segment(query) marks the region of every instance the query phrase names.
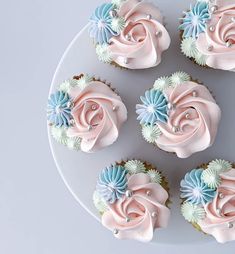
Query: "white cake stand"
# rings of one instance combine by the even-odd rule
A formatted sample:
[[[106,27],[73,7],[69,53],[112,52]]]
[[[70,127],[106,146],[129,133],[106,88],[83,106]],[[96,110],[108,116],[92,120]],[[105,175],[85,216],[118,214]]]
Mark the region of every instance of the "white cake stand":
[[[158,67],[146,70],[133,71],[123,70],[101,63],[97,59],[93,45],[88,35],[87,26],[76,36],[67,49],[62,58],[55,73],[50,90],[50,94],[63,81],[77,74],[84,73],[99,76],[111,82],[113,87],[117,89],[128,109],[128,121],[121,130],[119,139],[115,144],[101,151],[94,154],[87,154],[80,152],[70,151],[65,147],[55,142],[49,133],[49,139],[52,153],[59,172],[65,183],[78,202],[96,219],[100,220],[99,215],[94,206],[92,200],[92,195],[95,188],[97,176],[102,169],[113,162],[128,158],[138,158],[149,162],[156,165],[163,170],[170,183],[172,204],[171,207],[172,215],[168,229],[155,231],[155,234],[153,242],[173,244],[183,244],[205,243],[212,240],[212,238],[196,231],[193,227],[184,220],[180,214],[179,183],[187,171],[197,166],[214,158],[224,158],[231,161],[235,160],[234,146],[235,140],[234,132],[235,120],[233,110],[235,106],[234,93],[235,95],[234,73],[213,70],[202,68],[193,64],[180,53],[179,42],[179,36],[177,31],[178,19],[182,14],[182,10],[188,9],[189,1],[177,1],[177,8],[171,8],[172,4],[172,0],[165,0],[163,1],[156,1],[167,18],[167,28],[171,34],[172,42],[170,49],[163,56],[163,61]],[[152,86],[154,81],[158,77],[168,75],[179,70],[185,71],[190,74],[194,78],[201,80],[213,93],[223,112],[223,116],[216,142],[212,147],[185,160],[179,159],[173,154],[169,154],[158,149],[146,143],[141,136],[140,126],[136,120],[135,106],[139,101],[139,96],[144,94],[144,91]]]

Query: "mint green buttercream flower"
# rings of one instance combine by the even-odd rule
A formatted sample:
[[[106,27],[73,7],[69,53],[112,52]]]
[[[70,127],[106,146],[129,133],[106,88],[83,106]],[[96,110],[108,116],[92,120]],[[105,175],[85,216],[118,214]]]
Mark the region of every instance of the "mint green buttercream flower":
[[[151,169],[147,171],[147,175],[150,177],[151,181],[152,182],[156,183],[161,184],[162,180],[162,176],[161,175],[158,171],[154,169]]]
[[[173,86],[181,84],[185,82],[190,81],[191,77],[187,73],[179,71],[180,72],[177,72],[173,73],[171,77],[170,76],[171,82]]]
[[[210,188],[214,189],[218,188],[218,187],[221,183],[221,177],[219,175],[218,171],[214,168],[208,168],[202,172],[202,179]]]
[[[131,174],[135,174],[139,173],[144,172],[146,168],[145,167],[144,163],[138,160],[130,160],[126,162],[124,166],[127,171]]]
[[[67,143],[68,144],[66,144],[69,149],[72,150],[76,150],[76,151],[80,150],[81,142],[81,138],[77,137],[72,137],[74,138],[68,138]]]
[[[112,56],[110,51],[109,48],[108,44],[97,44],[96,49],[96,53],[98,57],[99,60],[105,63],[111,63],[112,61]]]
[[[186,202],[184,202],[181,207],[181,212],[184,218],[189,222],[194,223],[198,223],[199,221],[204,219],[206,215],[205,212],[205,211],[202,207]]]
[[[115,17],[117,18],[113,18],[111,25],[112,29],[116,32],[120,34],[123,29],[124,29],[125,25],[125,19],[122,17]]]
[[[158,126],[159,125],[150,126],[152,125],[145,125],[143,126],[142,127],[142,135],[145,140],[149,143],[155,143],[156,140],[160,137],[162,133]]]
[[[90,82],[92,82],[93,78],[94,77],[92,77],[87,74],[82,75],[77,81],[77,84],[76,85],[82,90],[86,87],[87,87]]]
[[[181,43],[181,50],[183,54],[187,57],[192,58],[190,57],[195,58],[195,57],[198,52],[196,45],[196,39],[195,39],[191,37],[187,37],[189,38],[184,38]]]
[[[102,214],[108,210],[108,206],[105,201],[105,199],[104,201],[100,195],[99,195],[98,191],[94,191],[93,196],[93,202],[96,208],[99,212],[101,214]]]
[[[218,159],[211,161],[208,166],[208,169],[213,169],[217,171],[218,173],[227,172],[232,169],[232,164],[229,162],[221,159]]]
[[[171,81],[169,77],[161,77],[157,79],[154,84],[153,88],[156,90],[158,90],[163,91],[171,86]]]
[[[51,126],[51,133],[53,138],[59,143],[65,145],[67,145],[67,142],[69,138],[68,139],[67,133],[67,129],[65,127],[61,127]]]

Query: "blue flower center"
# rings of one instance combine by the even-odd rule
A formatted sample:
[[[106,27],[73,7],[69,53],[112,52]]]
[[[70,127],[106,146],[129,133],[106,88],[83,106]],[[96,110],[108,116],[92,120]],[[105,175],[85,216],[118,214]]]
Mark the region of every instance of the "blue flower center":
[[[56,114],[60,114],[62,110],[60,105],[57,105],[55,109]]]
[[[202,195],[202,189],[198,187],[197,187],[193,189],[193,195],[196,197],[201,197]]]
[[[112,192],[114,192],[116,189],[116,184],[112,182],[110,182],[107,187],[108,187],[108,189]]]
[[[194,15],[196,16],[193,16],[192,21],[193,26],[197,26],[199,24],[200,18],[198,15]]]
[[[101,29],[106,27],[106,23],[104,19],[103,21],[102,19],[98,21],[98,28]]]
[[[150,113],[155,113],[156,109],[154,105],[152,104],[151,104],[147,107],[147,111]]]

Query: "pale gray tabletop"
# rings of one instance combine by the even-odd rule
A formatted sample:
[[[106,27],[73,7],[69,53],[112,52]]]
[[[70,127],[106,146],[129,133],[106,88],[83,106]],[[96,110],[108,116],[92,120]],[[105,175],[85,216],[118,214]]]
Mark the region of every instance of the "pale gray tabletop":
[[[9,254],[33,254],[114,253],[148,253],[192,253],[203,252],[219,253],[223,251],[229,254],[234,252],[235,243],[221,245],[211,242],[204,244],[191,245],[154,244],[144,244],[132,241],[118,241],[79,205],[67,189],[58,173],[50,151],[47,137],[45,108],[52,76],[64,50],[76,34],[87,22],[87,18],[96,5],[101,2],[97,0],[87,1],[47,1],[12,0],[8,1],[1,1],[1,11],[0,21],[1,25],[0,56],[1,91],[2,96],[0,102],[2,110],[1,121],[2,144],[1,150],[0,185],[0,253]],[[178,51],[176,55],[180,60],[178,66],[202,80],[213,90],[223,110],[223,118],[216,145],[205,153],[201,153],[184,162],[183,165],[194,164],[192,160],[207,160],[217,156],[221,156],[231,160],[234,153],[233,145],[234,141],[234,128],[233,109],[235,105],[233,97],[235,88],[231,82],[227,83],[235,74],[226,72],[217,72],[210,70],[205,70],[193,65],[181,56]],[[171,18],[171,13],[176,12],[180,15],[180,3],[172,8],[165,7],[162,0],[162,8],[167,18],[171,33],[175,33],[176,21]],[[175,34],[172,47],[167,56],[169,61],[172,52],[177,52],[178,42]],[[214,87],[210,80],[215,80],[222,85]],[[169,66],[172,71],[176,70],[176,66]],[[178,177],[177,172],[173,172]]]

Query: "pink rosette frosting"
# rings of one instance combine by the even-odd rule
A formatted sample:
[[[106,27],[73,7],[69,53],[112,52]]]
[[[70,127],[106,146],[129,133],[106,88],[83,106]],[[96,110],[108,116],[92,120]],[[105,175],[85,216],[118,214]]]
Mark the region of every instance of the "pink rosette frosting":
[[[140,173],[131,176],[128,180],[128,189],[132,191],[133,193],[131,197],[124,197],[118,200],[113,204],[109,206],[109,210],[104,213],[102,217],[102,224],[106,227],[111,230],[117,229],[118,233],[114,235],[120,239],[133,239],[138,240],[144,242],[152,241],[154,229],[159,228],[164,228],[167,226],[170,215],[170,211],[165,204],[169,196],[167,192],[160,184],[156,183],[151,183],[150,177],[144,173]],[[152,195],[147,195],[145,191],[150,191]],[[131,220],[127,222],[127,218]]]
[[[189,81],[178,85],[174,88],[168,88],[165,93],[168,98],[168,102],[172,105],[175,105],[173,109],[169,111],[169,118],[166,124],[160,122],[158,125],[162,133],[162,135],[155,141],[160,149],[170,152],[175,152],[179,158],[186,158],[196,152],[202,151],[212,145],[215,139],[219,122],[221,117],[221,110],[206,87],[193,82]]]
[[[202,230],[206,233],[211,235],[215,237],[218,242],[223,243],[235,240],[235,168],[225,173],[220,174],[222,181],[221,185],[218,188],[217,193],[213,201],[205,206],[206,218],[198,223]],[[220,197],[222,193],[222,198]]]
[[[118,16],[124,17],[126,23],[125,27],[119,36],[115,36],[110,39],[110,44],[109,49],[112,55],[113,61],[122,66],[131,69],[142,69],[157,66],[161,61],[161,56],[162,52],[168,49],[170,44],[170,37],[166,29],[162,24],[163,20],[161,13],[153,4],[143,2],[136,0],[128,0],[123,3],[118,11]]]
[[[92,81],[82,90],[78,87],[71,90],[70,94],[74,101],[74,106],[71,113],[75,122],[73,127],[69,128],[68,133],[69,137],[79,137],[82,139],[81,144],[81,150],[85,152],[94,152],[112,144],[118,137],[120,128],[122,124],[126,121],[127,117],[127,110],[125,106],[120,97],[113,92],[107,85],[99,81]]]
[[[235,71],[235,23],[233,18],[235,17],[235,0],[217,0],[216,5],[218,8],[216,12],[211,15],[211,19],[207,25],[207,30],[203,33],[200,34],[196,42],[197,47],[199,51],[203,54],[207,56],[206,64],[212,68]],[[210,50],[207,49],[211,46]],[[229,43],[229,45],[225,44]],[[213,27],[213,29],[210,28]]]

